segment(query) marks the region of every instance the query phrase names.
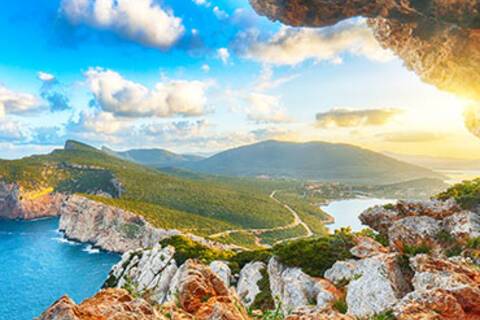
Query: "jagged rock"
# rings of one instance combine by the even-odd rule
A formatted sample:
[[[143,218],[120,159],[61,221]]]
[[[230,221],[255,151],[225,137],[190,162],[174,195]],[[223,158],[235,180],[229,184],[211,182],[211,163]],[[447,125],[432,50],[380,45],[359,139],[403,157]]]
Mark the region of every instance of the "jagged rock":
[[[77,306],[69,297],[63,297],[56,302],[41,315],[37,320],[112,320],[116,319],[129,320],[166,320],[167,318],[158,313],[149,303],[142,299],[134,299],[126,290],[118,289],[109,289],[101,291],[91,298],[86,300]]]
[[[465,313],[455,297],[447,291],[442,289],[429,290],[415,291],[407,295],[393,308],[393,312],[397,320],[462,320],[473,319],[471,318],[467,318]]]
[[[130,250],[153,246],[163,239],[180,234],[178,230],[167,230],[154,228],[142,217],[127,211],[100,203],[77,195],[74,195],[69,197],[60,210],[60,230],[64,231],[68,238],[82,242],[87,242],[108,251],[123,253]]]
[[[245,309],[234,292],[229,290],[223,281],[207,267],[193,260],[187,260],[178,270],[171,285],[171,296],[180,307],[186,312],[194,316],[195,319],[200,320],[214,319],[235,320],[249,319]]]
[[[113,267],[105,284],[106,287],[114,287],[121,288],[127,285],[131,285],[138,293],[148,292],[150,299],[160,304],[165,302],[170,286],[171,281],[178,269],[174,257],[175,249],[170,246],[163,248],[156,246],[151,249],[132,251],[125,253],[122,257],[121,261]]]
[[[349,314],[359,318],[368,317],[386,311],[396,304],[404,295],[410,291],[410,286],[400,267],[397,254],[384,254],[361,260],[356,263],[355,276],[350,282],[347,287],[347,294],[346,298]]]
[[[450,199],[445,201],[435,200],[413,200],[405,201],[399,200],[395,206],[395,210],[398,212],[401,217],[418,216],[425,216],[433,218],[439,220],[441,220],[454,214],[462,210],[460,207],[453,199]]]
[[[10,184],[0,181],[0,218],[9,219],[23,219],[28,220],[49,217],[54,217],[59,215],[59,210],[64,199],[63,195],[59,193],[54,193],[48,189],[29,192],[23,192],[17,184],[13,183]]]
[[[285,266],[275,258],[271,258],[268,265],[268,270],[271,292],[277,306],[280,304],[282,309],[286,315],[299,308],[309,307],[312,309],[322,310],[328,307],[335,301],[339,294],[334,286],[326,280],[315,279],[305,274],[298,268],[290,268]]]
[[[387,235],[389,229],[393,223],[401,218],[395,210],[381,206],[375,206],[370,208],[369,208],[360,214],[359,218],[362,224],[366,225],[384,235]]]
[[[480,216],[476,213],[468,211],[463,211],[446,218],[442,222],[443,228],[453,236],[457,238],[466,239],[478,237],[480,236]]]
[[[362,274],[358,268],[358,260],[347,260],[345,261],[337,261],[331,268],[326,271],[324,275],[326,279],[337,285],[347,283],[351,280],[357,275]]]
[[[230,283],[232,275],[231,273],[231,269],[229,267],[226,262],[222,261],[212,261],[209,266],[212,271],[213,272],[224,282],[227,287],[230,287]]]
[[[352,255],[358,258],[366,258],[380,254],[388,253],[388,249],[386,248],[378,242],[368,237],[356,237],[354,240],[356,244],[350,251]]]
[[[480,272],[477,267],[470,266],[468,262],[457,259],[451,259],[447,260],[422,254],[411,258],[411,265],[415,273],[412,283],[416,291],[420,291],[437,289],[443,289],[451,293],[466,312],[480,315]]]
[[[431,244],[432,248],[436,237],[441,230],[441,223],[433,218],[426,216],[412,216],[399,220],[392,224],[389,230],[388,235],[391,246],[405,246],[403,245],[415,246]]]
[[[237,293],[246,307],[250,307],[255,300],[256,297],[261,291],[257,283],[263,278],[262,272],[266,267],[265,263],[256,261],[258,262],[252,262],[245,265],[240,272],[239,279],[237,285]]]
[[[480,100],[480,74],[476,71],[480,69],[480,2],[475,0],[468,1],[460,0],[445,0],[425,1],[403,0],[374,1],[368,0],[343,0],[339,1],[329,0],[314,1],[298,0],[249,0],[258,13],[293,26],[321,27],[334,24],[345,19],[358,16],[367,17],[377,39],[381,45],[394,51],[405,63],[408,68],[414,71],[425,81],[433,84],[443,90],[450,91],[471,99]]]

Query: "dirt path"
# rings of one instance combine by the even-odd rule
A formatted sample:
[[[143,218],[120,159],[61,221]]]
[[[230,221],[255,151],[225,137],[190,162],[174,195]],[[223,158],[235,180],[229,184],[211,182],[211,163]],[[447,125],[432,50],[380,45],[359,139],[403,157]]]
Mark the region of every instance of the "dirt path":
[[[229,230],[214,234],[209,237],[212,238],[216,238],[229,235],[233,233],[242,232],[248,232],[252,233],[255,237],[255,241],[256,245],[263,247],[269,247],[266,245],[261,244],[261,240],[258,236],[264,233],[268,232],[285,230],[293,228],[300,225],[304,228],[307,234],[302,236],[291,238],[281,240],[276,242],[275,244],[287,241],[310,237],[314,235],[314,234],[310,228],[300,217],[296,211],[292,209],[289,205],[283,203],[274,196],[278,190],[274,190],[270,195],[271,199],[281,205],[285,208],[291,213],[294,218],[293,222],[287,225],[272,228],[248,229],[239,229]]]

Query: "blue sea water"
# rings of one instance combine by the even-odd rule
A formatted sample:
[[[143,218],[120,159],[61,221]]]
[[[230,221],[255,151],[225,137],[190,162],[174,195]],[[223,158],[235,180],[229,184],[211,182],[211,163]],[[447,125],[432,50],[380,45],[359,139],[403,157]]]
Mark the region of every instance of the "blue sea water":
[[[74,301],[79,302],[92,295],[100,288],[107,276],[110,269],[119,259],[118,255],[102,252],[87,245],[66,241],[57,230],[58,226],[58,219],[45,219],[29,222],[0,220],[0,320],[30,320],[38,316],[44,310],[64,294],[68,294]]]

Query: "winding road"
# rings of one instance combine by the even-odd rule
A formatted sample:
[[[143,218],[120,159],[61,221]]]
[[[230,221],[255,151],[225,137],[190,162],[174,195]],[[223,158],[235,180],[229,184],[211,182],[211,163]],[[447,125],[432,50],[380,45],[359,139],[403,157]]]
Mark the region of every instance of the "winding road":
[[[281,243],[287,241],[299,239],[306,238],[313,236],[314,234],[310,228],[300,217],[297,212],[288,205],[282,202],[275,197],[276,193],[280,190],[274,190],[270,195],[271,199],[281,205],[285,208],[291,213],[294,218],[293,222],[287,225],[272,228],[246,229],[239,229],[229,230],[214,234],[209,236],[212,238],[216,238],[229,235],[233,233],[242,232],[249,232],[253,234],[256,239],[255,241],[257,246],[264,247],[270,247],[267,245],[261,244],[261,240],[258,235],[268,232],[285,230],[293,228],[300,225],[305,229],[306,235],[285,239],[275,242],[275,244]]]

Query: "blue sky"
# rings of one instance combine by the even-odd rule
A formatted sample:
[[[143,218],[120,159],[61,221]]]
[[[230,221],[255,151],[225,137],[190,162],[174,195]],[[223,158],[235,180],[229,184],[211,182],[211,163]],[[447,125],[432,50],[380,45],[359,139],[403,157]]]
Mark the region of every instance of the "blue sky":
[[[325,29],[290,28],[258,16],[245,0],[181,0],[26,0],[5,3],[0,14],[0,134],[1,158],[13,158],[40,152],[47,152],[69,138],[120,149],[135,147],[164,147],[178,152],[211,153],[226,148],[272,138],[297,141],[316,140],[353,143],[377,150],[436,155],[480,156],[479,143],[465,130],[462,119],[463,101],[423,83],[391,53],[381,48],[362,19],[353,19]],[[461,151],[457,144],[461,139],[466,146]],[[428,117],[436,109],[436,119]]]

